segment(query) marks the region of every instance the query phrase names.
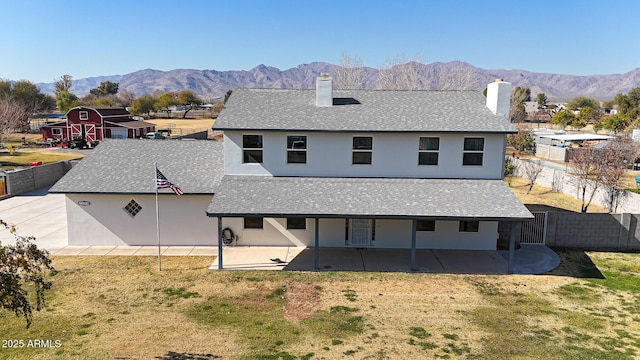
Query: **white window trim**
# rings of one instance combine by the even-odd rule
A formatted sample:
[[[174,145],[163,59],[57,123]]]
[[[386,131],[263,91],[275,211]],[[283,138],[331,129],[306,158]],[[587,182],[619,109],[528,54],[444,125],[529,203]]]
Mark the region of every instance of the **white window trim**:
[[[469,137],[464,137],[463,144],[463,150],[462,165],[465,166],[484,166],[484,155],[486,143],[486,138],[481,136],[467,136]],[[476,139],[479,138],[483,139],[483,150],[464,150],[464,141],[467,139]],[[464,154],[479,154],[477,153],[482,154],[482,164],[478,165],[464,164]]]
[[[57,136],[61,136],[62,134],[62,129],[60,128],[52,128],[52,135]]]
[[[79,111],[79,120],[89,120],[88,111]]]
[[[440,147],[441,137],[439,136],[419,136],[418,139],[418,166],[439,166],[440,164],[440,156],[439,158]],[[438,140],[438,150],[420,150],[420,138],[437,138]],[[438,154],[438,160],[437,164],[434,165],[430,164],[420,164],[420,159],[419,161],[420,153],[434,153]]]
[[[255,133],[243,133],[241,136],[242,161],[243,166],[244,165],[262,165],[264,162],[264,136],[263,134]],[[244,136],[250,136],[253,135],[262,136],[262,147],[260,148],[245,148],[244,145]],[[245,162],[244,159],[244,153],[246,150],[251,151],[259,150],[262,151],[262,162]]]
[[[308,161],[308,137],[307,135],[297,134],[287,134],[286,136],[285,151],[285,161],[286,165],[300,166],[301,165],[307,165]],[[296,136],[305,137],[305,145],[306,145],[305,149],[296,149],[294,148],[290,149],[286,146],[288,146],[288,137],[290,136]],[[296,151],[300,152],[304,151],[305,153],[305,162],[303,163],[290,163],[288,160],[288,153],[291,151]]]
[[[352,156],[351,157],[352,159],[351,164],[352,166],[369,165],[373,165],[373,158],[374,140],[374,136],[372,135],[353,135],[351,139],[351,152]],[[353,149],[353,142],[356,137],[362,138],[365,137],[370,137],[371,139],[371,149],[364,150],[360,149]],[[371,153],[371,162],[367,164],[357,164],[353,163],[353,153],[357,153],[355,152],[362,153]]]

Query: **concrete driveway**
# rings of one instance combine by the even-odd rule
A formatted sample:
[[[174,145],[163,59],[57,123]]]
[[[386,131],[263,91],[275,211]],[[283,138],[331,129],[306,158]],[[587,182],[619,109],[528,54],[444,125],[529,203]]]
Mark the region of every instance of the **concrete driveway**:
[[[64,195],[60,194],[47,194],[47,188],[16,196],[0,201],[0,219],[16,226],[17,234],[24,236],[35,236],[38,247],[46,249],[52,253],[67,246],[67,222]],[[0,232],[0,241],[4,244],[15,243],[15,237],[8,231],[3,228]]]

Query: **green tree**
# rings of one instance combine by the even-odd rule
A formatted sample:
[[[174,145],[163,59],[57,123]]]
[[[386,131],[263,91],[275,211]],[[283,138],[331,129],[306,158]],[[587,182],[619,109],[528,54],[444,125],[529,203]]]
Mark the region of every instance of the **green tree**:
[[[536,99],[538,106],[538,108],[546,108],[548,99],[545,93],[538,93]]]
[[[587,122],[584,120],[577,117],[570,123],[570,126],[577,130],[583,128],[587,125]]]
[[[585,107],[589,107],[593,109],[599,109],[600,105],[598,101],[594,99],[583,96],[577,96],[568,102],[566,106],[568,110],[578,110]]]
[[[72,86],[72,76],[67,74],[60,76],[60,79],[54,81],[54,92],[56,95],[61,92],[65,91],[69,92]]]
[[[171,110],[169,109],[174,106],[181,104],[178,98],[178,94],[174,92],[168,92],[170,93],[165,93],[159,96],[156,101],[154,105],[154,110],[158,111],[162,111],[167,113],[167,118],[169,118]]]
[[[628,94],[617,94],[613,101],[618,107],[618,113],[625,117],[629,118],[631,122],[635,122],[640,116],[640,87],[637,87],[630,90]]]
[[[525,151],[525,150],[533,147],[535,139],[533,132],[525,126],[517,126],[518,133],[514,134],[509,134],[507,137],[507,143],[515,148],[519,152]]]
[[[615,133],[625,130],[626,128],[630,126],[631,122],[629,118],[619,113],[603,118],[602,124],[602,128],[611,131]]]
[[[38,312],[45,306],[45,291],[51,288],[51,282],[45,280],[46,273],[54,271],[46,250],[41,250],[33,243],[34,237],[19,236],[14,227],[0,220],[0,226],[11,233],[15,239],[15,245],[0,245],[0,307],[14,312],[16,316],[23,316],[26,322],[27,329],[32,323],[33,305],[30,301],[30,296],[27,289],[33,288],[35,292],[35,308]]]
[[[186,118],[187,113],[194,108],[203,103],[201,99],[189,90],[184,90],[178,94],[178,99],[179,103],[185,107],[185,111],[182,118]]]
[[[74,94],[68,91],[61,91],[56,94],[56,103],[58,110],[62,113],[66,113],[70,109],[76,106],[80,105],[79,98]]]
[[[551,122],[553,124],[559,125],[563,127],[564,128],[575,121],[576,117],[572,111],[565,109],[560,111],[559,111],[553,115]]]
[[[592,123],[596,122],[600,119],[601,115],[600,111],[596,108],[592,108],[588,106],[584,106],[586,107],[581,108],[577,116],[578,119],[583,121],[586,123]]]
[[[133,114],[138,115],[146,113],[150,118],[150,112],[154,110],[154,106],[157,100],[156,98],[149,94],[145,94],[140,97],[132,101],[130,109]]]
[[[118,92],[119,87],[119,83],[115,82],[108,81],[104,81],[100,83],[99,87],[90,89],[90,94],[92,94],[96,96],[97,97],[104,97],[110,95],[116,95]]]
[[[56,105],[58,109],[61,113],[66,113],[70,109],[80,104],[78,97],[70,91],[73,84],[71,75],[66,74],[59,77],[61,78],[54,82],[55,96]]]

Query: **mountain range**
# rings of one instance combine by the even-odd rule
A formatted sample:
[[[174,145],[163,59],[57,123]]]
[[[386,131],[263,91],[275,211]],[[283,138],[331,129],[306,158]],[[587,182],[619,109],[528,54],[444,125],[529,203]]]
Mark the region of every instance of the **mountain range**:
[[[264,65],[259,65],[249,70],[231,71],[180,69],[165,71],[146,69],[123,75],[113,75],[74,79],[71,91],[79,96],[83,96],[104,81],[118,82],[120,90],[125,89],[139,96],[146,93],[190,90],[204,99],[211,100],[223,97],[228,90],[238,88],[268,88],[297,89],[314,88],[315,78],[322,73],[334,74],[339,66],[323,62],[314,62],[284,70]],[[630,89],[640,86],[640,68],[621,74],[579,76],[532,72],[524,70],[483,69],[464,62],[455,61],[444,63],[437,62],[428,64],[411,63],[419,69],[423,89],[447,89],[441,86],[449,79],[455,79],[456,89],[482,90],[489,83],[500,77],[516,86],[529,87],[533,98],[539,93],[545,93],[549,101],[567,101],[576,96],[586,96],[602,101],[611,100],[618,93],[627,93]],[[379,69],[364,67],[363,71],[364,87],[370,89],[375,89]],[[38,83],[38,87],[45,93],[53,93],[53,83]],[[451,81],[448,89],[453,89]]]

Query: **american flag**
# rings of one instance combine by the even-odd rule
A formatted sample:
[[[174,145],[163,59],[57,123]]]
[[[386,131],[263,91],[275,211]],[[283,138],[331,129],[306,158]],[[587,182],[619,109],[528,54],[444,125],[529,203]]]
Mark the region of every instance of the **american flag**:
[[[159,169],[156,168],[156,183],[157,189],[168,188],[169,188],[175,193],[178,195],[182,195],[183,193],[182,189],[176,185],[172,183],[161,173]]]

